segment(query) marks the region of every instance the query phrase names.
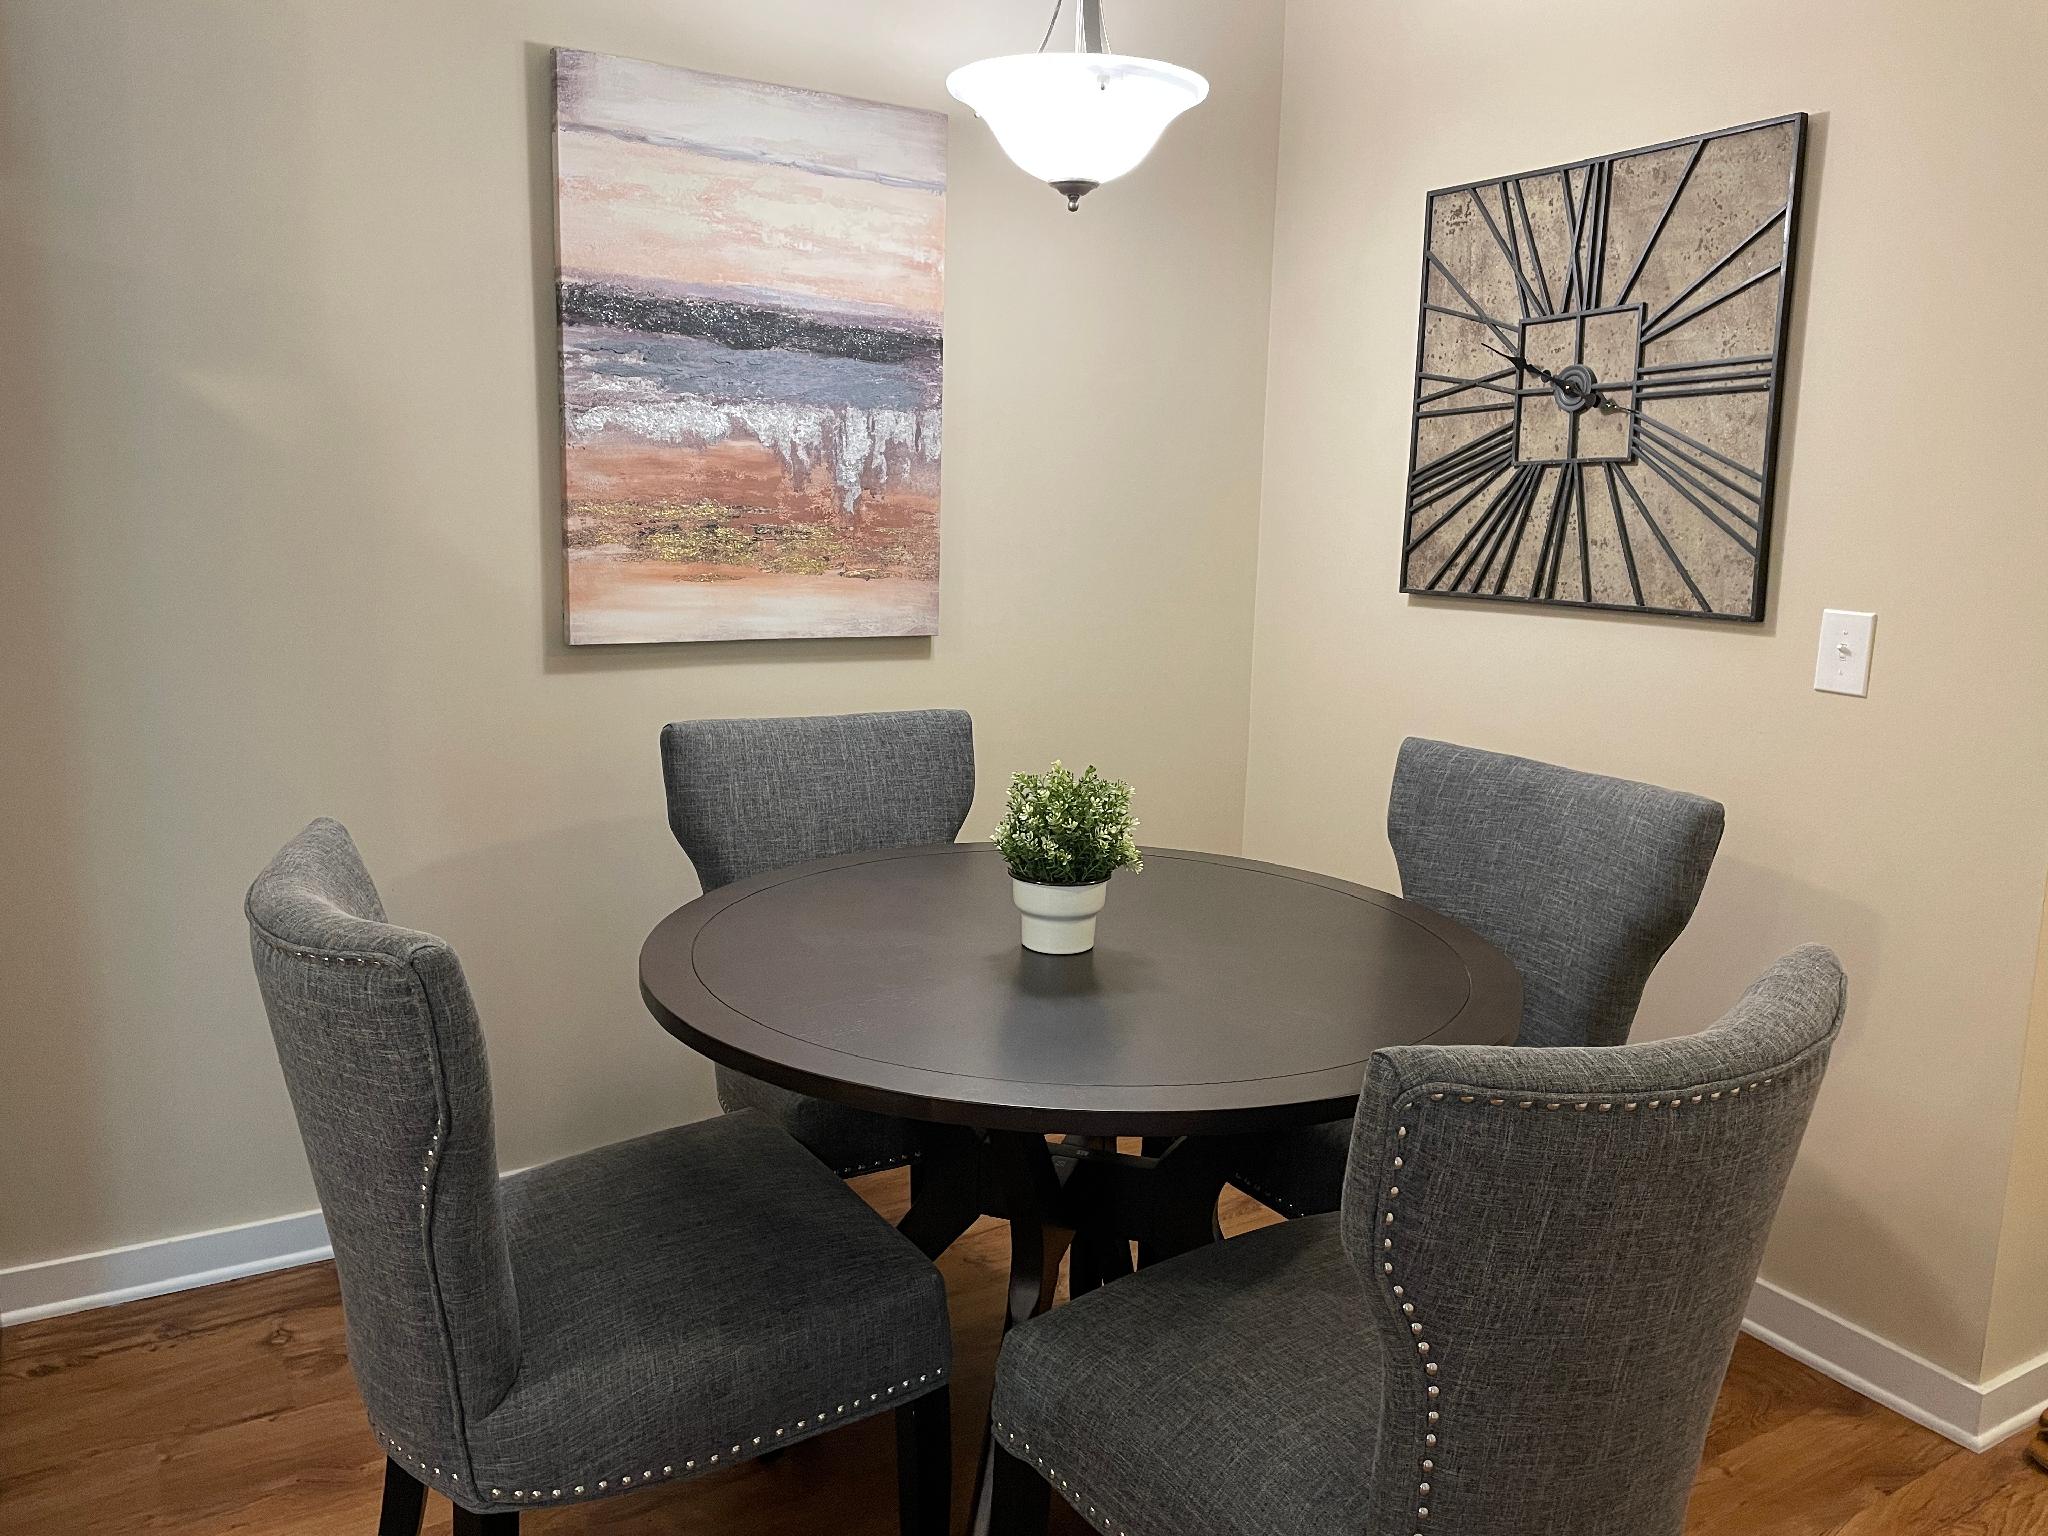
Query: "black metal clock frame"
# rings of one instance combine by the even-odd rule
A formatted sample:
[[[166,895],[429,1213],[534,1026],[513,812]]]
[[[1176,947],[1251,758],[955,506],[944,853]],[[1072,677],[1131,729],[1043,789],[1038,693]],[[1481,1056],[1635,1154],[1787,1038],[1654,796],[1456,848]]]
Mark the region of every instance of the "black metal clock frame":
[[[1802,111],[1610,154],[1434,189],[1426,198],[1400,589],[1408,595],[1747,623],[1764,619],[1798,228],[1802,201],[1808,118]],[[1420,465],[1421,424],[1434,417],[1506,409],[1497,405],[1430,406],[1461,389],[1424,371],[1430,313],[1444,313],[1485,324],[1521,359],[1525,322],[1579,320],[1575,358],[1581,359],[1587,315],[1642,308],[1629,405],[1668,398],[1763,392],[1769,395],[1761,466],[1751,468],[1653,416],[1631,415],[1627,454],[1669,484],[1698,512],[1752,554],[1754,575],[1746,611],[1714,611],[1618,461],[1576,457],[1578,418],[1572,418],[1565,458],[1539,460],[1519,458],[1524,400],[1553,390],[1528,388],[1528,375],[1511,363],[1490,378],[1516,377],[1510,423]],[[1788,124],[1794,128],[1786,201],[1769,219],[1654,313],[1629,297],[1710,141]],[[1527,593],[1504,590],[1540,492],[1545,469],[1576,464],[1602,468],[1635,603],[1592,601],[1583,475],[1560,474],[1547,516],[1533,579]],[[1647,344],[1775,274],[1781,277],[1770,352],[1701,363],[1646,363]],[[1486,314],[1431,249],[1437,199],[1467,192],[1515,275],[1520,316],[1502,321]],[[1618,293],[1604,294],[1611,176],[1616,162],[1689,146],[1693,150]],[[1497,462],[1504,447],[1510,478],[1428,582],[1417,585],[1410,575],[1410,557],[1421,543],[1498,479],[1498,471],[1416,534],[1421,514],[1468,483],[1480,462]],[[1525,265],[1522,247],[1537,248],[1523,184],[1559,177],[1572,241],[1572,269],[1554,298],[1542,260]],[[1646,605],[1622,513],[1624,492],[1697,603],[1697,611]],[[1691,304],[1711,280],[1775,227],[1781,242],[1776,262],[1727,289]],[[1582,600],[1556,597],[1575,493]],[[1499,582],[1492,591],[1454,589],[1476,566],[1484,575],[1505,547]],[[1441,273],[1468,311],[1430,301],[1431,271]],[[1586,172],[1584,198],[1572,197],[1573,172]],[[1498,188],[1500,206],[1491,208],[1481,191]],[[1437,585],[1455,567],[1451,589]]]

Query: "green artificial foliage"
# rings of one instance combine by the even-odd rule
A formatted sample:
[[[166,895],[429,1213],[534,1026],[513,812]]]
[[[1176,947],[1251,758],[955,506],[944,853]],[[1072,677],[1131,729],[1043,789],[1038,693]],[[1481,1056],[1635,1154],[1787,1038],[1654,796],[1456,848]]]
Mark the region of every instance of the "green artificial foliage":
[[[1045,774],[1013,774],[1005,812],[991,838],[1015,878],[1032,883],[1065,886],[1094,884],[1108,879],[1119,869],[1142,870],[1142,858],[1132,835],[1138,824],[1131,814],[1132,789],[1128,783],[1103,777],[1092,765],[1078,777],[1056,760]]]

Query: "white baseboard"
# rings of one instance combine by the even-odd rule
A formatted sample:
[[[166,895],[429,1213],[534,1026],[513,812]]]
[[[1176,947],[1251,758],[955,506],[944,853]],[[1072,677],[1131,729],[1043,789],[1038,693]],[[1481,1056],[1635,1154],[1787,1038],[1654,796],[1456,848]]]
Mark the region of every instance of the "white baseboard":
[[[1984,1384],[1972,1382],[1761,1278],[1754,1287],[1743,1328],[1759,1340],[1972,1451],[1983,1451],[2033,1422],[2048,1403],[2048,1353],[2022,1364]]]
[[[315,1262],[331,1257],[331,1247],[319,1209],[280,1217],[0,1270],[0,1326],[9,1326]]]
[[[1833,1379],[1972,1450],[1981,1451],[2025,1427],[2048,1405],[2048,1353],[1987,1382],[1976,1384],[1763,1279],[1754,1286],[1744,1330]],[[314,1210],[247,1224],[0,1270],[0,1326],[9,1326],[324,1260],[332,1255],[321,1213]]]

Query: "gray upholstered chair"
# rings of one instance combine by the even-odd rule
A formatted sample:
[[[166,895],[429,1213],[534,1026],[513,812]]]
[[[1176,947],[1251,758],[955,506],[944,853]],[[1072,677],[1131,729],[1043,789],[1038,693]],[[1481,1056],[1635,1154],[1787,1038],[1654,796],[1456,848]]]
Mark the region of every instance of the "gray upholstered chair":
[[[416,1536],[429,1485],[454,1501],[458,1534],[512,1536],[521,1509],[551,1508],[696,1477],[888,1409],[896,1411],[905,1532],[937,1536],[947,1528],[949,1332],[943,1283],[930,1263],[765,1117],[737,1114],[617,1144],[499,1179],[483,1035],[459,962],[442,940],[392,925],[344,827],[321,819],[288,844],[251,886],[246,907],[254,965],[337,1259],[349,1360],[387,1461],[382,1536]]]
[[[1387,823],[1405,897],[1466,925],[1509,955],[1525,984],[1519,1045],[1617,1045],[1627,1040],[1647,979],[1696,909],[1723,831],[1723,806],[1695,795],[1427,739],[1409,738],[1399,750]],[[1332,1212],[1338,1205],[1351,1123],[1345,1120],[1249,1141],[1233,1169],[1231,1182],[1287,1216]]]
[[[1165,1262],[1012,1330],[999,1358],[994,1404],[996,1531],[1011,1536],[1043,1528],[1050,1485],[1100,1531],[1145,1536],[1679,1536],[1715,1400],[1842,1014],[1845,981],[1832,953],[1808,946],[1779,960],[1714,1028],[1692,1037],[1609,1048],[1411,1047],[1376,1052],[1357,1114],[1341,1213],[1283,1223]]]
[[[955,840],[969,811],[975,784],[971,718],[960,710],[932,710],[819,717],[700,720],[667,724],[660,738],[670,826],[706,892],[766,871],[833,855]],[[902,1165],[917,1151],[912,1128],[902,1120],[802,1095],[721,1066],[715,1068],[719,1101],[728,1110],[751,1106],[772,1117],[811,1152],[843,1176]]]

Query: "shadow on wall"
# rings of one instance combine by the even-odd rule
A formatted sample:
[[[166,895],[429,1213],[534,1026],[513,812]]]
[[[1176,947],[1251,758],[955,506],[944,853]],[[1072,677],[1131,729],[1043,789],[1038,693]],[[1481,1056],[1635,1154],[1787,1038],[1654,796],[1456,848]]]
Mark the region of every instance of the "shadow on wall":
[[[648,740],[648,815],[581,822],[535,836],[494,843],[396,873],[382,891],[392,920],[433,932],[457,950],[473,990],[492,1062],[501,1164],[510,1169],[536,1161],[541,1146],[555,1155],[718,1113],[709,1063],[664,1033],[638,996],[639,946],[656,921],[699,892],[692,869],[665,824],[654,742]],[[475,916],[486,908],[495,915],[487,928]],[[364,856],[376,870],[377,849],[365,847]]]
[[[552,674],[751,664],[768,661],[797,665],[928,658],[934,645],[930,636],[870,637],[569,646],[564,635],[563,464],[561,370],[557,311],[556,192],[553,137],[553,45],[528,42],[523,57],[530,162],[529,191],[534,307],[535,433],[540,519],[538,548],[542,569],[541,651],[544,669]]]
[[[1779,868],[1729,856],[1725,849],[1717,858],[1692,923],[1660,963],[1648,985],[1632,1038],[1639,1041],[1689,1034],[1710,1026],[1766,967],[1787,950],[1806,942],[1822,943],[1837,951],[1849,976],[1850,1007],[1832,1071],[1855,1059],[1856,998],[1879,990],[1878,961],[1887,923],[1878,911],[1837,891],[1812,885]]]
[[[1853,1145],[1858,1133],[1829,1134],[1823,1127],[1840,1105],[1871,1102],[1870,1094],[1847,1087],[1868,1059],[1859,1032],[1858,998],[1878,995],[1888,983],[1879,959],[1887,952],[1888,923],[1878,910],[1837,890],[1814,886],[1777,868],[1723,855],[1715,865],[1693,924],[1662,962],[1647,989],[1635,1040],[1666,1038],[1707,1028],[1775,957],[1800,942],[1822,942],[1837,951],[1849,976],[1849,1010],[1814,1117],[1807,1144]],[[1884,1280],[1888,1316],[1920,1318],[1914,1337],[1924,1340],[1953,1339],[1982,1327],[1975,1307],[1956,1290],[1953,1277],[1923,1266],[1897,1238],[1904,1217],[1887,1209],[1836,1167],[1804,1155],[1795,1169],[1773,1232],[1800,1231],[1799,1250],[1808,1255],[1826,1255]],[[1767,1251],[1764,1276],[1803,1296],[1817,1289],[1810,1276],[1784,1272]],[[1698,936],[1713,933],[1711,945]]]
[[[1657,971],[1645,1001],[1643,1038],[1689,1032],[1708,1025],[1747,985],[1784,951],[1806,941],[1825,944],[1837,951],[1849,973],[1851,1011],[1842,1042],[1853,1055],[1854,1003],[1858,993],[1879,990],[1878,959],[1888,922],[1879,911],[1841,891],[1812,884],[1782,868],[1728,855],[1725,846],[1715,863],[1688,934],[1714,933],[1716,948],[1712,956],[1683,936]],[[1662,1028],[1661,1018],[1682,1008],[1684,1014]],[[1667,1009],[1659,995],[1669,993],[1676,1005]],[[1731,812],[1733,826],[1740,812]]]
[[[1975,1363],[1934,1359],[1927,1341],[1982,1338],[1983,1302],[1958,1294],[1952,1277],[1928,1268],[1897,1241],[1899,1218],[1869,1200],[1872,1189],[1849,1184],[1807,1157],[1798,1164],[1773,1228],[1774,1234],[1801,1229],[1803,1248],[1834,1255],[1834,1261],[1875,1279],[1887,1294],[1886,1319],[1916,1318],[1912,1340],[1893,1344],[1886,1338],[1886,1348],[1907,1348],[1967,1381],[1977,1375]],[[1768,1248],[1762,1276],[1800,1297],[1818,1288],[1801,1276],[1774,1273]],[[1825,1109],[1828,1094],[1824,1085],[1816,1117]],[[1878,1336],[1899,1338],[1895,1325]]]
[[[1780,400],[1772,525],[1769,533],[1765,621],[1757,629],[1766,634],[1775,633],[1782,592],[1788,522],[1796,520],[1798,510],[1787,493],[1793,483],[1797,455],[1799,411],[1811,290],[1808,274],[1823,196],[1831,114],[1823,111],[1809,114],[1801,191],[1800,226],[1794,233],[1791,304],[1783,341],[1784,379]]]

